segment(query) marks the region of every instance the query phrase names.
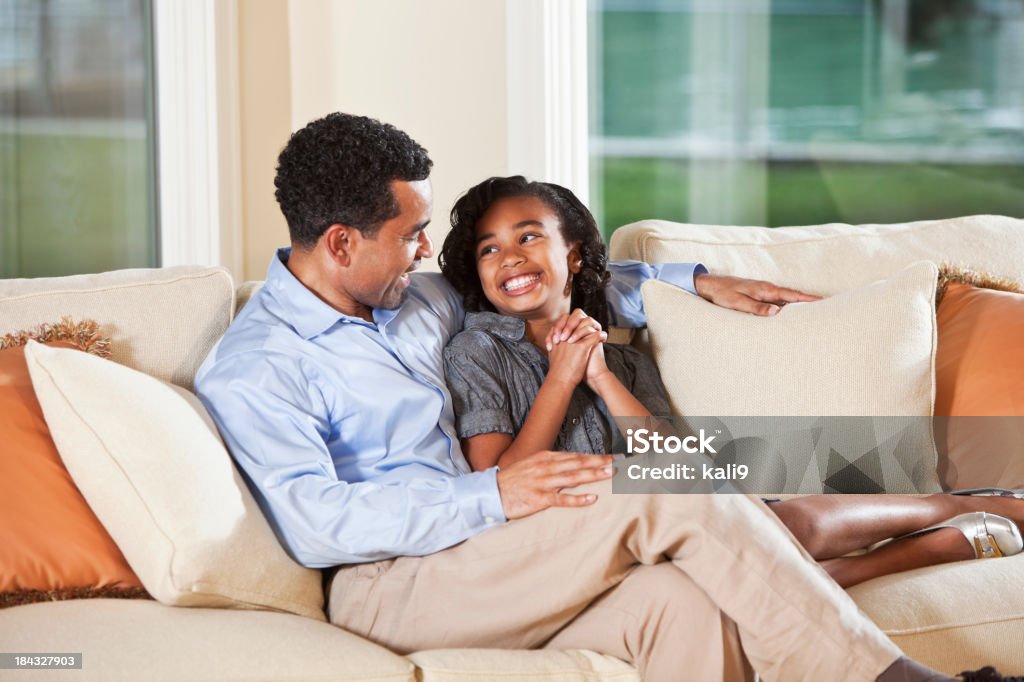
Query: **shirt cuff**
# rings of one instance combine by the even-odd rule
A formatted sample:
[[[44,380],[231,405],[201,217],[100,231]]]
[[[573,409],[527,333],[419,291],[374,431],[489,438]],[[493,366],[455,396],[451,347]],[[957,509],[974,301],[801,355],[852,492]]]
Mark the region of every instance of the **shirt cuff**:
[[[492,467],[483,471],[456,477],[452,482],[455,498],[461,514],[467,525],[474,533],[504,523],[506,519],[502,505],[496,477],[498,467]]]
[[[696,295],[696,292],[694,280],[697,275],[708,273],[708,269],[702,264],[698,263],[694,264],[686,263],[668,263],[660,266],[660,271],[658,274],[657,279],[674,285]]]

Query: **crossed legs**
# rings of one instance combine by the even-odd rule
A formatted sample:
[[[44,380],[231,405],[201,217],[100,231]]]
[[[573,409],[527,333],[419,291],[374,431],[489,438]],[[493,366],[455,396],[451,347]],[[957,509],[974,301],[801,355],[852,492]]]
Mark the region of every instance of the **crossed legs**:
[[[860,611],[852,601],[807,555],[763,503],[755,498],[735,495],[612,495],[609,481],[580,488],[599,494],[598,502],[587,508],[554,508],[482,533],[450,549],[425,557],[409,557],[340,569],[331,584],[328,610],[331,622],[402,653],[441,647],[535,648],[556,640],[560,632],[613,588],[637,577],[640,566],[659,566],[657,576],[669,575],[662,562],[684,575],[687,581],[665,578],[674,591],[659,598],[673,601],[693,583],[717,611],[708,611],[690,593],[706,637],[724,652],[722,612],[735,625],[748,660],[764,679],[788,681],[834,679],[874,681],[901,653]],[[620,634],[631,660],[658,666],[680,643],[664,636],[645,642],[642,634],[632,631]],[[687,679],[689,667],[671,673],[668,679]]]
[[[640,671],[641,679],[649,682],[676,681],[683,679],[735,682],[753,679],[753,672],[743,654],[736,627],[695,583],[672,564],[665,562],[653,566],[639,565],[632,569],[621,582],[599,598],[544,645],[546,649],[592,649],[633,663]]]
[[[769,506],[803,546],[841,586],[845,588],[879,576],[947,562],[974,558],[974,552],[970,544],[959,531],[949,528],[892,542],[865,554],[849,557],[844,555],[892,538],[920,530],[966,512],[983,511],[1007,517],[1020,524],[1024,521],[1024,501],[1008,498],[960,496],[940,494],[924,497],[889,495],[813,495],[774,503]]]

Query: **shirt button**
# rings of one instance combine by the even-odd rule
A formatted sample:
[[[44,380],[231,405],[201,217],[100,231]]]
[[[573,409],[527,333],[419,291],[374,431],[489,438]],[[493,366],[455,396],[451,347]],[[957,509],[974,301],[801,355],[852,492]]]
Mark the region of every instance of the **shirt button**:
[[[489,525],[493,525],[495,522],[495,518],[491,516],[487,516],[484,518],[485,524]]]
[[[579,423],[579,419],[578,417],[574,417],[571,421],[572,424],[575,425]]]

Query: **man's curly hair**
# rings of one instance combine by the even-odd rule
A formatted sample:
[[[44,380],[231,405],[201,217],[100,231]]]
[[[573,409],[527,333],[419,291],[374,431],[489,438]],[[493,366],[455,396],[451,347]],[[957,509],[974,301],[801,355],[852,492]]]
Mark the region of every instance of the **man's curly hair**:
[[[581,308],[604,327],[608,326],[608,308],[605,289],[610,278],[606,248],[592,214],[569,189],[556,184],[529,181],[522,176],[490,178],[471,188],[459,198],[451,212],[451,230],[446,237],[438,258],[442,273],[463,297],[466,311],[496,311],[484,294],[477,270],[475,226],[477,222],[495,201],[506,197],[529,196],[539,198],[558,216],[562,236],[566,243],[581,242],[581,270],[572,277],[571,308]]]
[[[310,123],[293,134],[279,156],[275,180],[276,198],[287,222],[293,245],[308,249],[313,247],[329,226],[336,223],[354,227],[367,237],[373,237],[383,222],[399,215],[399,207],[390,185],[393,180],[414,181],[427,179],[432,163],[426,150],[401,130],[371,118],[335,112]]]

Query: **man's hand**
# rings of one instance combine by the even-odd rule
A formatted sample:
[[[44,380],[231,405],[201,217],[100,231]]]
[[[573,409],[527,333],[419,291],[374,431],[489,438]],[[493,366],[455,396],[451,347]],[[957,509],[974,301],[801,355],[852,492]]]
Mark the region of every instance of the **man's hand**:
[[[612,477],[612,457],[608,455],[594,455],[566,452],[541,451],[520,460],[497,473],[498,488],[506,518],[510,520],[525,517],[553,506],[576,507],[586,506],[594,503],[598,497],[592,494],[581,495],[562,493],[563,489],[603,480]]]
[[[777,314],[786,303],[818,301],[821,297],[778,286],[769,282],[728,276],[713,275],[705,273],[695,276],[694,283],[697,294],[703,298],[721,307],[762,316],[771,316]]]

